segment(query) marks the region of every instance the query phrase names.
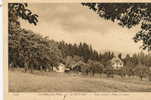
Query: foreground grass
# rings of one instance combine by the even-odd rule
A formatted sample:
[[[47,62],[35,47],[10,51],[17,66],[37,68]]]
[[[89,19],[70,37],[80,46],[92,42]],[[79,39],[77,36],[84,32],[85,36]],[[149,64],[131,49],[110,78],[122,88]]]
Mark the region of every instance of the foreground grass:
[[[108,78],[97,76],[94,78],[87,76],[79,76],[71,74],[60,73],[52,72],[37,72],[39,71],[34,72],[34,74],[29,73],[25,73],[20,70],[10,71],[9,69],[9,91],[12,92],[144,92],[151,91],[151,82],[147,81],[148,80],[141,81],[137,79],[134,80],[134,77],[133,79],[127,78],[123,79],[119,78]]]

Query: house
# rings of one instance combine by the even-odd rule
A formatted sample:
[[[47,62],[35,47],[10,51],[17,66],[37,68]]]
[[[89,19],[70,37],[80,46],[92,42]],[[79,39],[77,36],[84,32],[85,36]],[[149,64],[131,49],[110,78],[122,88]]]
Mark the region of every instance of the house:
[[[53,67],[53,71],[58,72],[65,72],[66,68],[64,64],[60,63],[57,67]]]
[[[118,57],[113,57],[111,60],[111,65],[114,70],[117,70],[121,69],[124,65],[123,61]]]

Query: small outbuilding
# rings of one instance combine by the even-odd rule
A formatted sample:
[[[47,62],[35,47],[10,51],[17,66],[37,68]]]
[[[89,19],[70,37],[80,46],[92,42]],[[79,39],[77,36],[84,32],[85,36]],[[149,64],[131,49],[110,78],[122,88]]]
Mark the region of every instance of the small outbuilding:
[[[53,68],[53,71],[58,72],[65,72],[66,68],[64,64],[60,63],[58,66]]]

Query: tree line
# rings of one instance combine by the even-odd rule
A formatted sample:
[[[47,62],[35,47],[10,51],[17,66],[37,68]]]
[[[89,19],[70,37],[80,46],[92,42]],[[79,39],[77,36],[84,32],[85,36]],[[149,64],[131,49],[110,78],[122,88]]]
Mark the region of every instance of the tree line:
[[[32,32],[31,30],[27,30],[20,27],[17,30],[15,26],[15,29],[10,31],[14,33],[9,33],[9,63],[10,67],[17,68],[15,67],[20,67],[25,69],[25,72],[29,70],[31,70],[32,73],[34,69],[39,70],[43,70],[48,71],[46,70],[52,71],[53,67],[57,67],[60,63],[62,63],[71,70],[75,72],[81,72],[88,75],[89,73],[93,75],[93,77],[95,73],[103,73],[107,74],[108,77],[113,77],[113,74],[117,74],[121,76],[122,77],[126,75],[132,76],[136,75],[141,77],[145,77],[149,72],[149,68],[151,65],[151,55],[146,54],[142,52],[130,56],[128,53],[125,57],[122,57],[122,53],[118,54],[118,58],[124,63],[124,67],[120,70],[117,71],[113,70],[110,60],[115,56],[114,52],[108,51],[103,52],[103,53],[99,52],[92,48],[92,46],[87,44],[88,43],[82,43],[76,44],[67,43],[64,41],[59,41],[51,40],[47,37],[45,37],[37,33]]]

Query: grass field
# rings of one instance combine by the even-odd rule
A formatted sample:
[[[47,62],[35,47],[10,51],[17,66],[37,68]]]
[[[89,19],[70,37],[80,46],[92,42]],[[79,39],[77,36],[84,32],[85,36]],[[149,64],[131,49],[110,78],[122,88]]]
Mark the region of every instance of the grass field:
[[[33,74],[29,73],[24,73],[24,72],[20,70],[16,70],[12,71],[9,70],[9,77],[8,75],[9,81],[9,91],[12,92],[147,92],[151,91],[151,82],[150,82],[146,80],[141,81],[138,79],[132,78],[128,78],[122,79],[118,77],[111,79],[113,78],[109,78],[97,76],[94,77],[77,75],[63,73],[49,72],[43,72],[35,71]]]

